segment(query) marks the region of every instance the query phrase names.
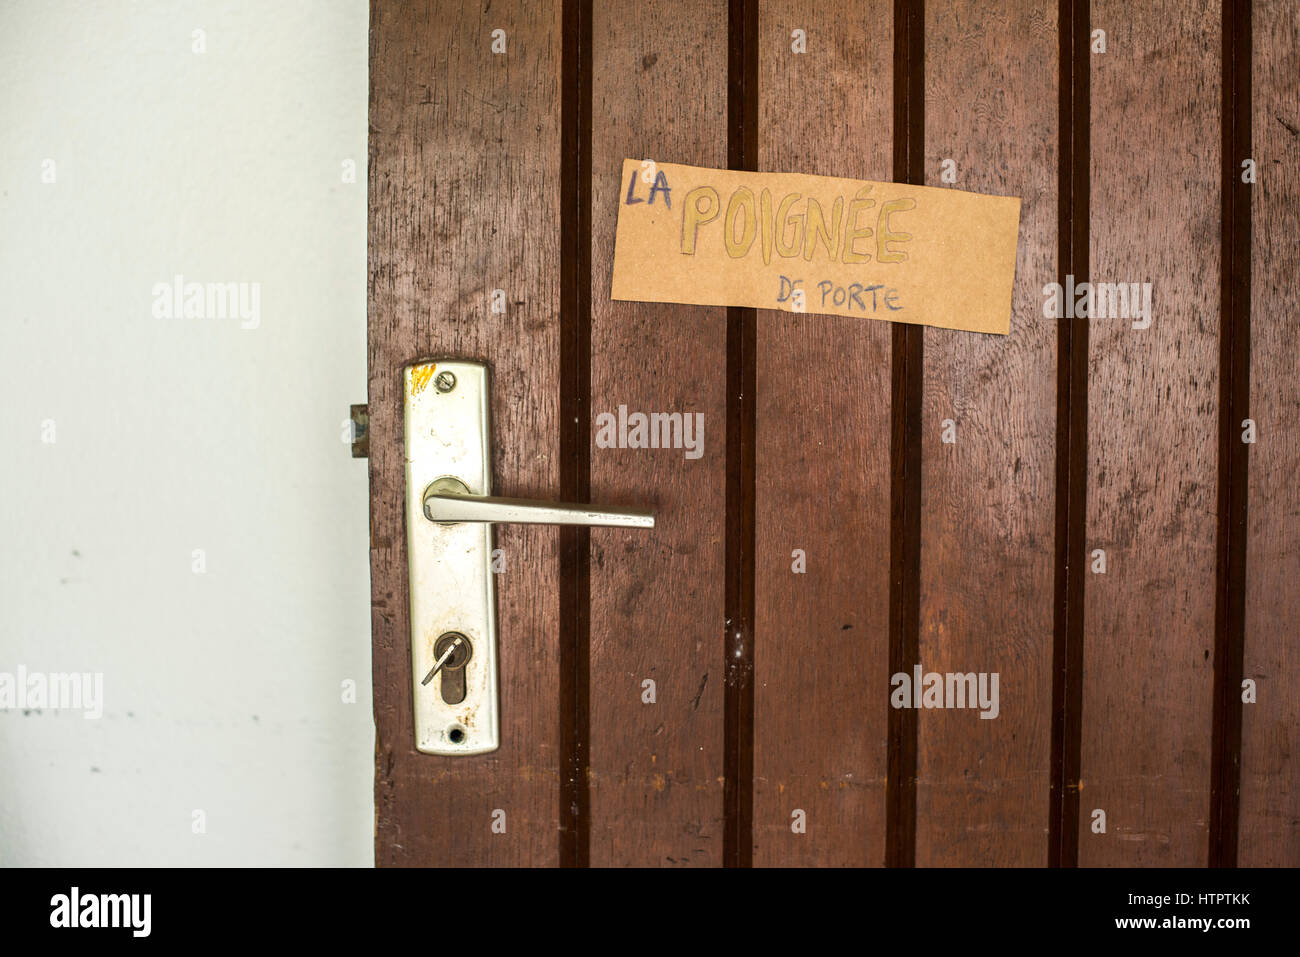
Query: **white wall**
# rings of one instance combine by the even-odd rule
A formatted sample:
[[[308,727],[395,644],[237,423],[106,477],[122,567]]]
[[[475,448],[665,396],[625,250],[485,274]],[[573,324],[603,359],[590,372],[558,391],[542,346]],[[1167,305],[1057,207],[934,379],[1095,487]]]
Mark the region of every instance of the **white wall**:
[[[0,618],[0,671],[103,673],[103,717],[47,708],[0,710],[0,865],[370,864],[373,827],[366,462],[352,459],[341,437],[349,403],[365,401],[367,6],[364,0],[198,2],[0,0]],[[187,281],[260,283],[260,325],[233,319],[156,318],[154,286],[181,273]],[[343,161],[356,161],[356,182],[343,182]],[[356,682],[356,703],[341,701],[348,678]],[[205,30],[206,52],[194,52],[194,30]],[[206,833],[194,834],[194,811],[206,814]],[[206,572],[195,573],[195,549],[205,554]],[[53,159],[55,182],[41,181]]]

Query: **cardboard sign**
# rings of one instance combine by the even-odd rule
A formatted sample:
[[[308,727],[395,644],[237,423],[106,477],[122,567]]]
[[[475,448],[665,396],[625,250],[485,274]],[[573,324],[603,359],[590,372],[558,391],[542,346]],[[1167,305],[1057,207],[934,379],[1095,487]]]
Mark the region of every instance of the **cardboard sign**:
[[[944,189],[798,174],[732,171],[626,159],[622,167],[611,298],[621,300],[743,306],[886,320],[997,334],[1008,334],[1016,256],[1020,199]]]

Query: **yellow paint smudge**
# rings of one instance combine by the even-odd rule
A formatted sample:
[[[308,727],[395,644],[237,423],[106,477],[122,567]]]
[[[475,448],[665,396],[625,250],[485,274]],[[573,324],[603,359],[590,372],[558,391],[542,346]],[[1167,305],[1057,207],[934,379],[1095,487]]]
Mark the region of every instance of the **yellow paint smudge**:
[[[436,364],[429,364],[412,370],[411,385],[413,395],[418,395],[426,388],[436,369]]]

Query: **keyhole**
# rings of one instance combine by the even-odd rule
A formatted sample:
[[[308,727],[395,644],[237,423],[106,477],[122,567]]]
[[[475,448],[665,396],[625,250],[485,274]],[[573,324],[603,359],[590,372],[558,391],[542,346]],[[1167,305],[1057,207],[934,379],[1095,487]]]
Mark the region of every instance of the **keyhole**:
[[[438,660],[451,649],[451,655],[443,666],[440,673],[440,693],[444,702],[451,705],[460,704],[466,697],[465,667],[472,656],[472,647],[468,638],[460,632],[449,632],[440,636],[434,645],[434,660]]]

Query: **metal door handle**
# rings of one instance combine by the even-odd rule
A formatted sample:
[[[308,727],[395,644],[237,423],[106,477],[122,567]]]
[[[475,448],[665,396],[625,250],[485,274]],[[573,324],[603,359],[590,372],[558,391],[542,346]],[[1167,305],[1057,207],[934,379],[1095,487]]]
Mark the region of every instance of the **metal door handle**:
[[[431,521],[446,524],[466,522],[496,524],[544,524],[578,526],[631,527],[654,527],[654,516],[650,511],[628,508],[600,507],[589,505],[476,495],[470,494],[460,482],[445,477],[433,483],[426,492],[423,506],[426,517]]]
[[[649,528],[655,526],[652,513],[637,509],[495,497],[491,495],[491,442],[487,367],[480,362],[441,360],[417,362],[404,370],[407,542],[408,546],[414,721],[417,750],[432,755],[465,755],[489,752],[499,747],[499,724],[494,564],[490,525],[512,523]]]

